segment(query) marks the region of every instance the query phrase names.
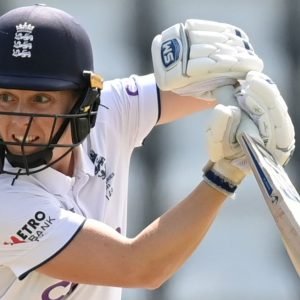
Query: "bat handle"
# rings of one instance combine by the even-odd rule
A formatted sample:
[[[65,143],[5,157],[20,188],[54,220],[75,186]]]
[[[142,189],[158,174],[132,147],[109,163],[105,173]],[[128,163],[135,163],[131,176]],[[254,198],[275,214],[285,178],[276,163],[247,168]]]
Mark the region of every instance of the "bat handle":
[[[230,85],[225,85],[227,86],[220,87],[216,89],[213,91],[213,95],[217,100],[219,103],[227,106],[231,105],[232,106],[238,106],[237,100],[236,99],[234,95],[235,94],[235,90],[234,86]],[[238,140],[241,138],[242,133],[246,132],[246,133],[259,142],[263,143],[263,141],[260,135],[257,127],[253,121],[247,117],[245,113],[242,113],[242,117],[241,122],[237,131],[236,136]]]

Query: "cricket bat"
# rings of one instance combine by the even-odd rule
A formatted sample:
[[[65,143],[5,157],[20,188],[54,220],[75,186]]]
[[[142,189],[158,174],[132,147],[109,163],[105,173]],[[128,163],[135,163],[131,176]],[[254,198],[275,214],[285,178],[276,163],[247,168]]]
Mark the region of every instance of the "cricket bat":
[[[245,127],[238,129],[237,138],[247,158],[264,199],[271,213],[280,232],[282,240],[295,269],[300,278],[300,197],[289,177],[282,166],[276,160],[273,156],[264,146],[256,130],[245,131]],[[237,105],[234,96],[234,88],[231,86],[225,86],[215,90],[214,95],[223,105]]]
[[[248,161],[268,207],[274,219],[281,234],[282,239],[291,260],[300,278],[300,196],[292,183],[284,169],[267,150],[261,143],[244,132],[243,132],[238,135],[238,140],[243,150],[247,156]]]

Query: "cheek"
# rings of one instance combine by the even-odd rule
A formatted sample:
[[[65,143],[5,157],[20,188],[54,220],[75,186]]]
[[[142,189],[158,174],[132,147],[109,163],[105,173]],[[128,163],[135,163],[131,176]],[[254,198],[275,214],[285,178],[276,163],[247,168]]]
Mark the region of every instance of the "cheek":
[[[69,124],[66,129],[62,137],[61,138],[62,143],[68,144],[72,144],[72,137],[70,124]]]
[[[8,130],[10,127],[9,122],[10,122],[8,118],[9,117],[4,116],[0,116],[0,138],[6,139],[8,135]]]
[[[56,119],[56,121],[52,118],[44,118],[43,122],[38,124],[39,128],[42,128],[43,133],[46,138],[50,138],[50,135],[52,135],[52,138],[58,131],[61,127],[65,119],[61,118]],[[62,135],[58,144],[70,144],[72,140],[71,133],[70,125],[69,123],[67,127],[64,131],[63,135]]]
[[[35,122],[34,123],[39,127],[43,129],[43,131],[51,133],[51,131],[57,132],[57,131],[61,126],[63,122],[63,119],[61,118],[56,118],[58,119],[45,117],[43,118],[36,118]]]

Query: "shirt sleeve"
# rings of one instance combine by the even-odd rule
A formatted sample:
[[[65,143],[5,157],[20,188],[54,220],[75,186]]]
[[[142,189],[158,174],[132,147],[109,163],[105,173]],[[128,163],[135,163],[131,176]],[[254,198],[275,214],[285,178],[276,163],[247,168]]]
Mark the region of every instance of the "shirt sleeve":
[[[84,224],[85,218],[79,215],[61,208],[58,201],[53,196],[46,194],[42,194],[31,191],[30,195],[23,194],[9,194],[8,203],[0,212],[0,236],[1,240],[0,249],[0,264],[9,267],[19,279],[23,279],[26,275],[46,262],[56,255],[68,245],[80,230]]]
[[[115,135],[126,141],[133,147],[141,146],[145,138],[150,132],[156,124],[160,115],[160,101],[155,79],[153,74],[142,76],[133,75],[128,78],[105,82],[101,98],[102,100],[102,104],[108,107],[110,111],[110,124],[114,124],[115,131]],[[101,112],[99,118],[101,120]]]

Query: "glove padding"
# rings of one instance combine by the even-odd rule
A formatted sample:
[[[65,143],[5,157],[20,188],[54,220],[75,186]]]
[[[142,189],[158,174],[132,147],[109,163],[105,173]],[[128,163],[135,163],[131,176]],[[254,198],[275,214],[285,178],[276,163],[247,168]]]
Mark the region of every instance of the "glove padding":
[[[211,162],[204,169],[204,178],[210,184],[226,194],[232,194],[237,186],[250,171],[249,166],[240,146],[237,141],[236,137],[238,133],[244,131],[263,142],[267,148],[281,165],[285,165],[293,153],[295,146],[295,134],[294,127],[288,112],[287,106],[276,86],[270,78],[263,74],[255,72],[249,72],[245,81],[241,81],[241,86],[235,90],[231,87],[218,89],[218,100],[227,104],[239,105],[239,107],[231,106],[217,105],[213,110],[211,122],[207,131],[208,149]],[[236,98],[232,96],[234,94]]]
[[[286,165],[290,158],[295,148],[295,133],[293,124],[289,115],[287,106],[276,85],[269,77],[264,74],[256,72],[249,72],[246,77],[245,81],[241,82],[241,86],[236,91],[236,97],[238,104],[254,122],[258,128],[261,137],[266,147],[274,156],[281,165]]]
[[[209,125],[206,132],[208,151],[210,159],[209,163],[204,168],[204,179],[206,182],[227,195],[233,194],[236,188],[241,182],[251,171],[245,155],[237,141],[236,137],[238,130],[241,125],[249,131],[256,134],[257,130],[256,126],[237,106],[226,106],[219,104],[213,110]]]
[[[228,24],[209,21],[189,19],[185,24],[177,24],[167,29],[155,37],[152,43],[152,54],[155,78],[158,86],[161,90],[169,90],[182,95],[189,95],[202,98],[209,92],[218,87],[235,83],[237,79],[244,79],[247,73],[252,70],[259,71],[263,70],[263,62],[254,52],[247,35],[240,29]]]

